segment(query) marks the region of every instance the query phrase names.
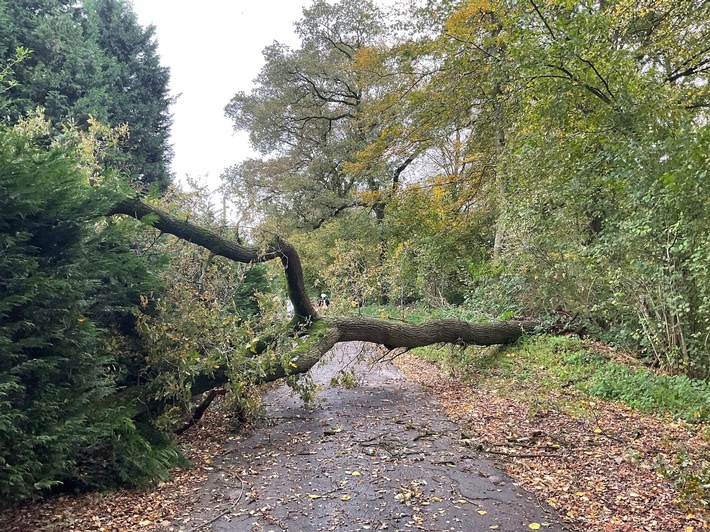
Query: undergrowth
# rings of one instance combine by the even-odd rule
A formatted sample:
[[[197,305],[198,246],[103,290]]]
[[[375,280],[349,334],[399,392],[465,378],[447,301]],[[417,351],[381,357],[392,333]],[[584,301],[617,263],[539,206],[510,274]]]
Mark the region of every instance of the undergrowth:
[[[541,336],[528,338],[512,346],[487,348],[471,347],[464,350],[455,348],[422,348],[416,351],[419,356],[445,363],[450,371],[465,379],[481,377],[494,381],[498,379],[503,387],[508,382],[520,390],[519,384],[532,383],[542,392],[558,389],[573,388],[590,397],[618,401],[644,413],[668,414],[675,418],[697,423],[710,421],[710,382],[690,379],[684,375],[660,374],[631,360],[626,362],[612,352],[596,348],[593,344],[566,337],[549,337]]]

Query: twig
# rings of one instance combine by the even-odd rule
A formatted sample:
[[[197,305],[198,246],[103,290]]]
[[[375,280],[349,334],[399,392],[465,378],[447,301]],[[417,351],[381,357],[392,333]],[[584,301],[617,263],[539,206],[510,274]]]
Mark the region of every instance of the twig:
[[[232,511],[241,500],[244,493],[244,481],[238,474],[230,473],[241,481],[241,490],[239,496],[235,502],[225,510],[215,517],[203,523],[193,530],[200,530],[210,525],[226,515]]]
[[[485,449],[481,452],[492,454],[505,456],[517,458],[561,458],[563,455],[555,454],[524,454],[508,453],[500,451],[494,451],[489,449]]]
[[[621,438],[611,434],[602,429],[599,422],[599,419],[596,412],[592,408],[591,412],[595,420],[597,428],[601,431],[600,434],[610,439],[622,444],[628,444],[629,442]]]
[[[387,350],[380,356],[373,356],[369,364],[369,368],[370,370],[380,363],[385,362],[393,362],[395,359],[409,351],[409,348],[402,348],[396,347],[382,346]],[[396,353],[390,357],[390,354],[397,351],[399,349],[404,349],[400,352]]]
[[[156,245],[159,240],[165,233],[163,232],[159,232],[159,234],[155,237],[153,239],[149,246],[139,252],[138,253],[139,256],[144,256]]]
[[[436,432],[432,432],[431,431],[424,433],[414,437],[412,441],[416,441],[432,436],[438,437],[440,434]]]
[[[493,447],[509,447],[511,448],[517,446],[517,447],[530,448],[540,449],[547,450],[559,450],[560,445],[543,445],[529,444],[522,442],[509,442],[502,444],[492,444]]]

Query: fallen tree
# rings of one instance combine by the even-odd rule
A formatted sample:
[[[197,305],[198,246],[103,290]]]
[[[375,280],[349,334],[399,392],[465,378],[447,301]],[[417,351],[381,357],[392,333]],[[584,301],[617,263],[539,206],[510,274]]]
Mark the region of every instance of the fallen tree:
[[[359,341],[380,344],[390,349],[419,347],[433,344],[446,343],[463,346],[472,345],[486,346],[513,343],[524,334],[532,332],[539,324],[532,321],[501,321],[485,323],[474,323],[456,319],[433,319],[420,324],[358,316],[321,317],[314,308],[306,291],[300,259],[294,247],[284,239],[276,238],[263,248],[248,247],[221,237],[213,232],[163,211],[137,198],[129,198],[116,203],[109,211],[108,215],[127,215],[140,220],[145,219],[156,229],[203,247],[215,254],[240,263],[257,263],[275,260],[281,260],[287,281],[288,295],[294,307],[294,317],[289,325],[292,333],[301,339],[288,358],[288,364],[275,360],[262,365],[264,371],[254,382],[270,382],[292,375],[306,373],[338,342]],[[200,393],[225,383],[226,375],[220,374],[200,381],[193,389],[193,393]],[[256,341],[255,356],[263,356],[269,341]]]

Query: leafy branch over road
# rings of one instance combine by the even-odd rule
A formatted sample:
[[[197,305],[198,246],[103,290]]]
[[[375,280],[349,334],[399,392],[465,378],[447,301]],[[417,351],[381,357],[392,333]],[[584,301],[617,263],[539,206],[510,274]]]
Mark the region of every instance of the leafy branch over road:
[[[313,307],[305,287],[301,262],[297,252],[288,242],[279,239],[262,249],[246,246],[225,239],[211,231],[175,217],[158,209],[139,199],[125,199],[116,203],[109,211],[110,215],[123,214],[145,221],[157,229],[193,243],[236,262],[255,263],[278,259],[282,262],[288,286],[288,294],[296,312],[291,323],[295,333],[311,335],[295,351],[288,367],[278,364],[265,371],[261,381],[268,382],[282,378],[289,374],[305,373],[338,342],[353,341],[364,341],[382,344],[391,349],[399,347],[416,347],[440,343],[450,343],[460,345],[495,345],[515,342],[526,332],[531,332],[537,327],[537,322],[517,321],[482,323],[472,323],[459,320],[434,320],[421,324],[410,324],[381,319],[362,317],[321,317]]]

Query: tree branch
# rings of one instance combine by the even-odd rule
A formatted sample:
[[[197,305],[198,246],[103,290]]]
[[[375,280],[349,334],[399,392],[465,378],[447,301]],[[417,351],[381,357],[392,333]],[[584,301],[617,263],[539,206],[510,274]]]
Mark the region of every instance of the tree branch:
[[[108,215],[124,214],[140,220],[147,217],[150,225],[163,232],[168,233],[207,249],[216,255],[222,256],[236,262],[248,264],[264,262],[279,258],[283,264],[288,283],[289,296],[294,306],[294,313],[299,322],[314,321],[318,319],[317,313],[314,309],[305,288],[300,258],[293,247],[287,242],[277,238],[275,243],[263,249],[247,247],[222,237],[213,232],[167,213],[136,198],[128,198],[117,203],[109,210]]]
[[[340,341],[365,341],[381,344],[389,348],[399,347],[412,348],[441,343],[449,343],[457,345],[480,345],[484,346],[513,343],[524,334],[533,332],[539,323],[531,321],[507,321],[483,323],[473,323],[457,319],[433,319],[420,324],[416,324],[358,316],[352,317],[330,317],[325,320],[328,325],[340,330]]]
[[[608,94],[609,94],[613,100],[615,97],[608,84],[606,80],[599,72],[595,66],[592,62],[578,55],[577,54],[578,59],[585,63],[592,69],[596,76],[600,79],[604,86]],[[607,103],[611,103],[609,100]]]
[[[282,262],[287,280],[289,296],[294,305],[295,315],[292,325],[305,324],[305,339],[299,340],[301,344],[290,353],[287,365],[281,360],[264,359],[263,374],[256,378],[256,382],[269,382],[294,374],[305,373],[314,365],[338,342],[359,341],[381,344],[391,349],[398,347],[412,348],[441,343],[449,343],[457,345],[492,345],[512,343],[526,333],[533,332],[538,324],[531,321],[514,321],[483,323],[472,323],[457,319],[438,319],[416,324],[358,316],[321,318],[313,308],[306,291],[300,259],[297,252],[289,242],[279,239],[265,249],[246,247],[225,239],[213,232],[177,218],[136,198],[119,201],[109,210],[108,215],[124,214],[140,219],[150,216],[149,221],[155,228],[206,248],[213,253],[241,263],[262,262],[278,258]],[[194,384],[203,391],[224,383],[227,375],[220,373],[206,378],[206,382]]]
[[[577,76],[562,66],[551,64],[547,64],[547,66],[556,70],[563,72],[572,83],[580,85],[606,103],[610,105],[612,104],[612,100],[608,97],[599,89],[591,85],[582,83]]]
[[[188,420],[180,427],[174,430],[175,435],[180,435],[196,424],[201,419],[208,408],[216,397],[224,395],[227,392],[221,388],[217,388],[211,390],[207,395],[199,406],[195,410]]]
[[[542,14],[540,10],[534,1],[535,0],[530,0],[530,2],[534,8],[534,9],[546,28],[553,40],[556,40],[556,36],[554,32],[543,15]]]

